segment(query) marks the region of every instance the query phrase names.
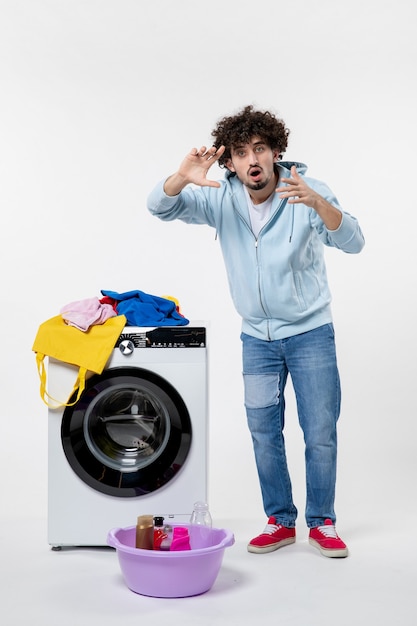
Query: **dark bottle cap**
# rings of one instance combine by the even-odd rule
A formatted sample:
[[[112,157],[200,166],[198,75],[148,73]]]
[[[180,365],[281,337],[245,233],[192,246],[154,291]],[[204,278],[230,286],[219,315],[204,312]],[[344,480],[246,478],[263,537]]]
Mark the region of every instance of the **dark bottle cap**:
[[[154,516],[154,526],[163,526],[164,521],[164,517],[160,516],[156,516],[155,518]]]

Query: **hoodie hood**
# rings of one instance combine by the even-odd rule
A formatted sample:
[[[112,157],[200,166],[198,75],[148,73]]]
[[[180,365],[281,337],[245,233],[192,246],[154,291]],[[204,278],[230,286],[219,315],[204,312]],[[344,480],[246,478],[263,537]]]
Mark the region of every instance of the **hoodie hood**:
[[[307,165],[303,163],[294,161],[279,161],[277,164],[279,170],[281,168],[286,170],[290,173],[292,165],[293,166],[295,166],[299,174],[304,175],[307,171]],[[287,175],[284,177],[288,177]]]

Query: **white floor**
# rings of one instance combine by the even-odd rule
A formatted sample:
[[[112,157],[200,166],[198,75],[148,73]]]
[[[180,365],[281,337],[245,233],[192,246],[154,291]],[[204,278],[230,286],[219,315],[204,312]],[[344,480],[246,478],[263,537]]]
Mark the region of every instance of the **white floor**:
[[[134,624],[193,626],[232,624],[275,624],[285,626],[369,625],[384,626],[414,626],[417,622],[416,582],[417,544],[414,524],[410,527],[361,525],[343,528],[343,537],[349,545],[351,555],[346,559],[326,559],[307,543],[307,528],[298,526],[297,543],[270,554],[260,555],[249,554],[246,549],[247,539],[261,529],[253,521],[217,520],[216,526],[234,530],[235,545],[225,550],[223,562],[218,578],[210,591],[200,596],[180,599],[159,599],[137,595],[126,587],[121,575],[116,552],[109,548],[66,549],[59,552],[52,551],[46,543],[46,519],[32,519],[28,516],[25,520],[1,520],[1,562],[0,609],[4,626],[35,624],[42,626],[60,626]]]

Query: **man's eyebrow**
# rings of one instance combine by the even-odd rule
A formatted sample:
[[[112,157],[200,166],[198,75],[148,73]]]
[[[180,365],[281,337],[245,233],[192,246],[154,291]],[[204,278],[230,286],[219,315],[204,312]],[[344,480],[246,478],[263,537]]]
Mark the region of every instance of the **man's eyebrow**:
[[[246,145],[250,144],[254,146],[261,145],[266,145],[266,141],[264,140],[258,140],[260,141],[243,143],[233,145],[231,149],[234,150],[238,150],[245,147]]]

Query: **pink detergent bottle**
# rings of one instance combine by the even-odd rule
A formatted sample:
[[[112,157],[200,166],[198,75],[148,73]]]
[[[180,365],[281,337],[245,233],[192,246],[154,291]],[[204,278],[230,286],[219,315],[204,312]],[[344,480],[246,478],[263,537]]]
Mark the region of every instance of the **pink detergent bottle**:
[[[170,547],[170,551],[191,550],[190,541],[188,530],[186,527],[177,526],[173,528],[173,535],[172,542]]]

